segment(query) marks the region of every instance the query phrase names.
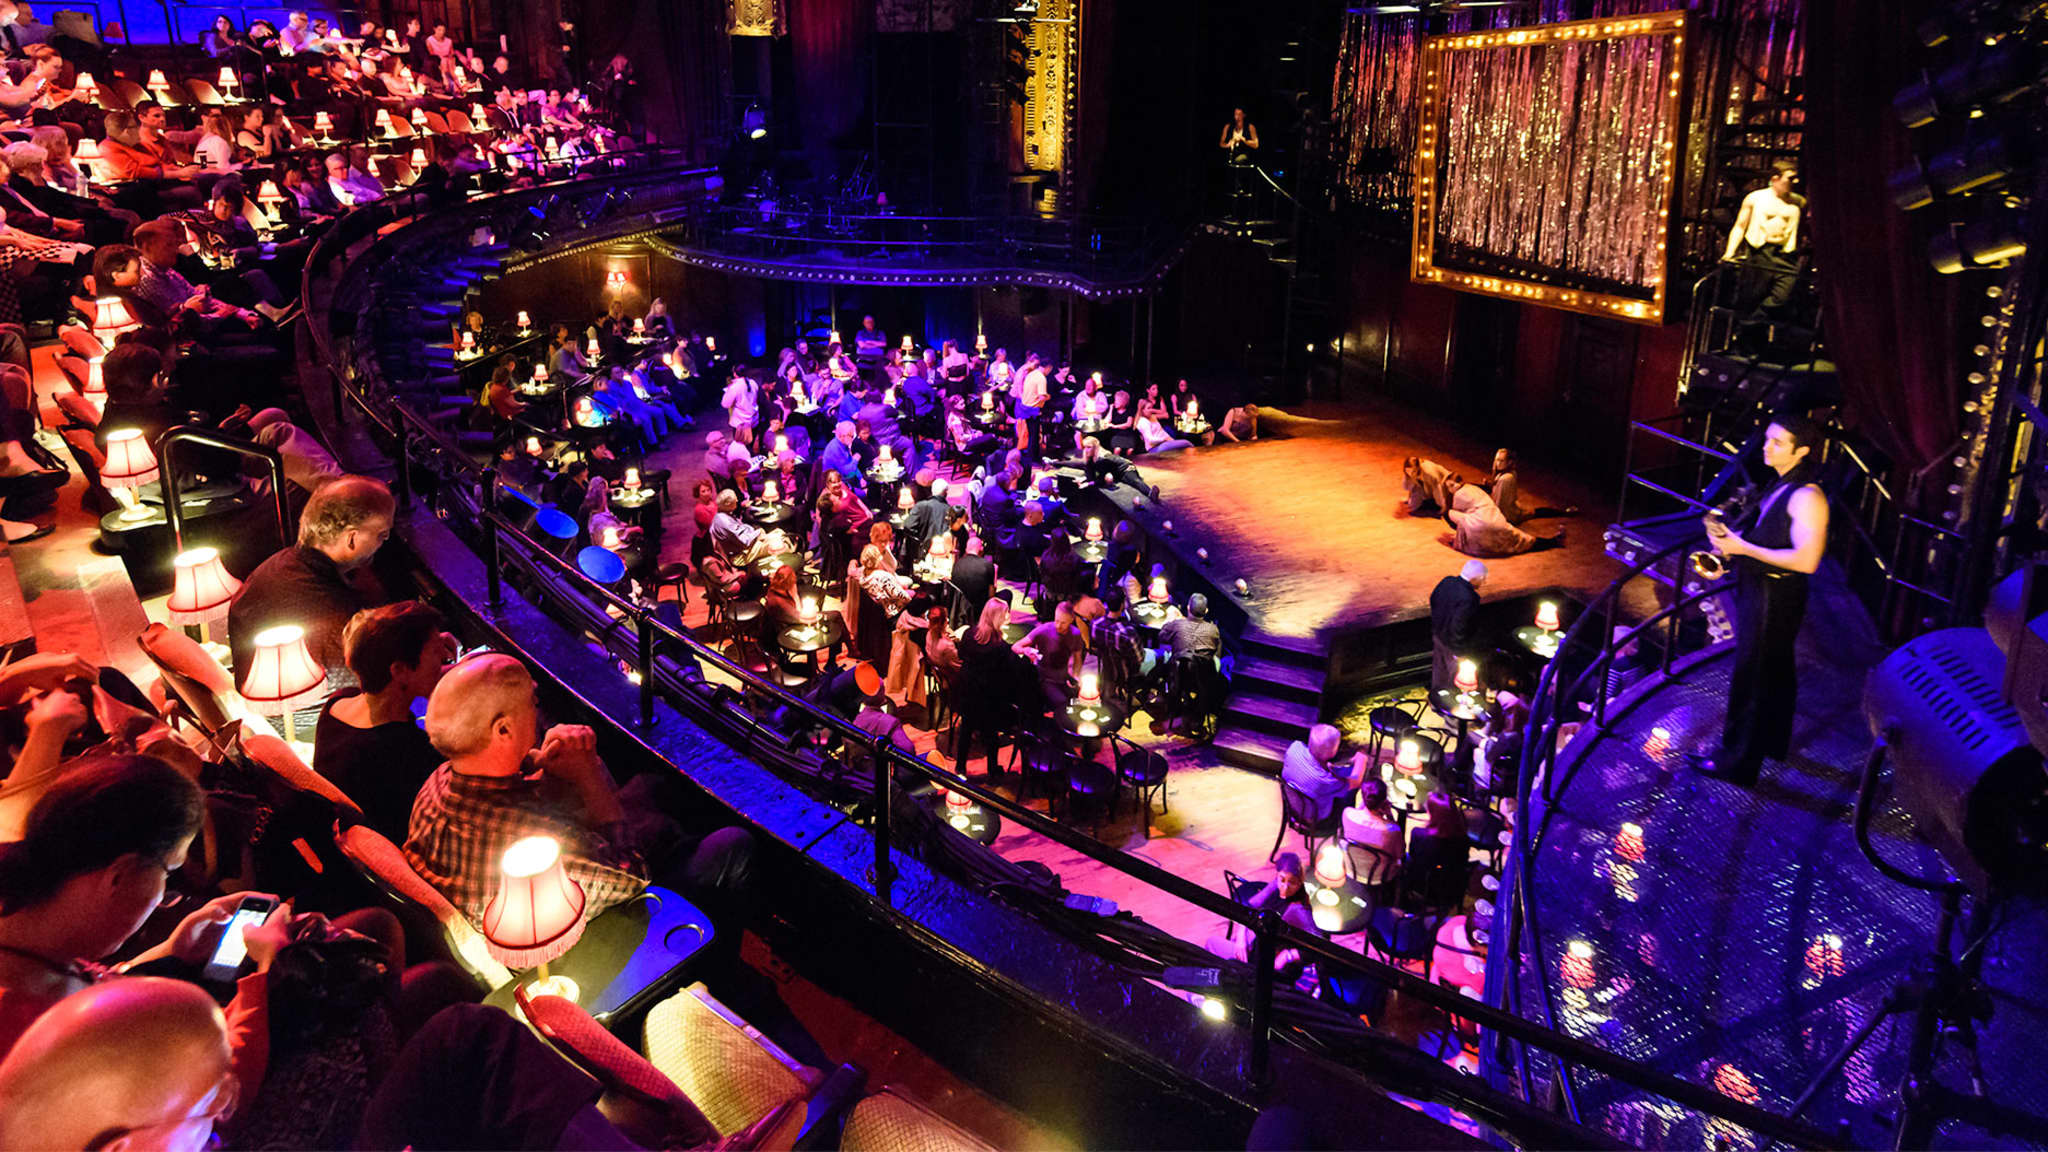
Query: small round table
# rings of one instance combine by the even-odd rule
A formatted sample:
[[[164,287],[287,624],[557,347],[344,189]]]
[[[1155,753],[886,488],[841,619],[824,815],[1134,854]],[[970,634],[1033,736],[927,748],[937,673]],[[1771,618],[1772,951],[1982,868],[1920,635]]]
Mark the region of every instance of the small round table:
[[[1009,425],[1009,418],[1000,407],[985,410],[977,408],[971,410],[968,418],[971,423],[985,431],[994,432]]]
[[[1190,438],[1208,434],[1212,429],[1211,424],[1205,420],[1199,419],[1191,423],[1178,420],[1173,421],[1172,428],[1182,436]]]
[[[796,520],[798,512],[795,504],[787,501],[770,502],[755,500],[742,505],[742,512],[746,520],[758,526],[770,529],[782,527]]]
[[[822,651],[827,652],[835,649],[844,641],[846,634],[843,619],[837,611],[820,612],[818,621],[812,624],[797,624],[785,626],[777,632],[776,642],[783,650],[797,656],[808,657]]]
[[[1155,602],[1148,599],[1129,606],[1129,614],[1134,623],[1144,630],[1156,630],[1173,617],[1173,610],[1170,604]]]
[[[868,478],[872,481],[883,484],[892,484],[902,479],[905,474],[902,464],[892,459],[886,463],[878,461],[873,465],[869,472]]]
[[[1303,884],[1316,928],[1329,935],[1343,935],[1363,929],[1371,913],[1367,887],[1347,873],[1341,882],[1333,884],[1327,882],[1311,868],[1304,871]]]
[[[1545,662],[1552,660],[1557,654],[1565,633],[1561,631],[1547,631],[1530,624],[1516,628],[1512,636],[1520,647]]]
[[[1076,700],[1057,712],[1056,719],[1065,733],[1083,739],[1096,739],[1119,730],[1127,718],[1126,710],[1111,701],[1101,700],[1086,703]]]
[[[748,566],[754,573],[763,577],[771,576],[776,568],[787,566],[797,568],[800,574],[804,561],[804,554],[796,552],[786,552],[761,557]]]
[[[1100,564],[1107,554],[1107,543],[1103,541],[1084,541],[1075,548],[1075,552],[1082,560],[1084,564]]]
[[[1431,708],[1455,724],[1455,743],[1451,751],[1451,764],[1464,780],[1470,778],[1471,754],[1468,737],[1469,722],[1486,719],[1490,712],[1492,694],[1484,689],[1477,693],[1461,693],[1452,688],[1435,689],[1430,696]]]
[[[941,786],[933,785],[919,797],[919,802],[949,827],[977,843],[985,846],[992,845],[1000,833],[1001,821],[999,815],[979,805],[963,794],[956,798],[968,803],[954,803],[956,797]]]

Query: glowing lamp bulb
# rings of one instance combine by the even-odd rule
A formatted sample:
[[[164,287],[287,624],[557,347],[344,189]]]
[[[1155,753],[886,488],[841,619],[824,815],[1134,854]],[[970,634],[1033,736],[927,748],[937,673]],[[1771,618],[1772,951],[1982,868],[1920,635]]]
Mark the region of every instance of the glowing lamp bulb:
[[[526,443],[526,450],[529,455],[539,456],[542,451],[542,446],[538,437],[528,436]]]
[[[1639,862],[1643,859],[1645,852],[1644,830],[1640,825],[1631,822],[1622,824],[1614,839],[1614,849],[1617,855],[1630,862]]]
[[[1209,559],[1209,554],[1206,547],[1198,547],[1196,555],[1199,561],[1206,563]]]
[[[518,328],[522,331],[530,330],[531,326],[530,316],[527,311],[522,310],[517,313],[517,322]]]
[[[644,336],[646,332],[646,324],[644,318],[636,317],[633,321],[632,330],[636,336]]]
[[[1575,988],[1588,989],[1598,982],[1594,967],[1594,949],[1590,943],[1583,941],[1573,941],[1569,944],[1561,965],[1561,973],[1566,983]]]
[[[637,490],[641,485],[641,477],[638,467],[628,467],[624,474],[623,486],[629,490]]]
[[[1098,674],[1092,671],[1082,672],[1079,678],[1079,688],[1078,695],[1079,699],[1092,702],[1100,699],[1099,682]]]
[[[1169,519],[1162,521],[1162,529],[1169,534],[1174,533],[1173,522]]]
[[[1327,844],[1317,854],[1314,870],[1317,877],[1327,885],[1341,885],[1346,879],[1346,855],[1342,848],[1334,844]]]
[[[1469,694],[1477,691],[1478,685],[1477,665],[1475,661],[1468,659],[1459,659],[1454,683],[1458,692]]]
[[[1400,740],[1397,746],[1396,767],[1404,773],[1419,773],[1422,768],[1420,742],[1411,738],[1405,738]]]
[[[1100,517],[1092,517],[1088,520],[1084,535],[1085,539],[1089,541],[1099,541],[1104,537]]]
[[[1559,630],[1560,624],[1560,616],[1558,606],[1555,602],[1545,601],[1539,604],[1535,618],[1536,628],[1546,632],[1555,632]]]
[[[1152,577],[1149,588],[1148,597],[1153,603],[1164,603],[1168,601],[1169,595],[1167,580],[1162,576]]]

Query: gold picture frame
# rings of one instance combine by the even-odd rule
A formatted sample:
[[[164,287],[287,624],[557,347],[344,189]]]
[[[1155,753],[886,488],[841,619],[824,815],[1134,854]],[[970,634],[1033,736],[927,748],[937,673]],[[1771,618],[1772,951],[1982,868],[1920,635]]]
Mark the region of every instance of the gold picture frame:
[[[1684,68],[1685,10],[1434,36],[1424,42],[1417,81],[1420,91],[1414,170],[1415,184],[1411,280],[1641,324],[1662,324],[1666,304],[1670,218],[1677,170]],[[1439,265],[1435,245],[1444,158],[1441,154],[1449,85],[1446,73],[1450,56],[1456,53],[1671,36],[1670,66],[1663,90],[1663,108],[1655,141],[1661,167],[1661,186],[1656,197],[1656,235],[1643,238],[1649,298],[1572,287],[1538,280]]]

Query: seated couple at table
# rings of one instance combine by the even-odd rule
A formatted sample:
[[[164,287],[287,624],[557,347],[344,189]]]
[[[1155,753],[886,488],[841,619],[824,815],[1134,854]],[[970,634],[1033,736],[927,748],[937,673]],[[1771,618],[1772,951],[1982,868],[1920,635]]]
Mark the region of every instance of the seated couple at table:
[[[731,490],[719,492],[716,501],[716,513],[711,520],[710,535],[713,547],[717,554],[731,564],[743,567],[757,562],[767,557],[791,552],[794,548],[790,539],[781,529],[765,530],[747,523],[738,515],[739,499]]]

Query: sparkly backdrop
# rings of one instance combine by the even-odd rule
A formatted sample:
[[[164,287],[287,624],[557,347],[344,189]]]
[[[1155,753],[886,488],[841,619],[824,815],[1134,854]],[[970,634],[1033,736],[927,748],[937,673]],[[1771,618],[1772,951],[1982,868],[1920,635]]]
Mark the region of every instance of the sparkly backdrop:
[[[1675,61],[1683,50],[1675,36],[1665,34],[1443,52],[1443,119],[1437,158],[1433,257],[1435,265],[1652,300],[1662,280],[1677,102],[1673,97]]]

